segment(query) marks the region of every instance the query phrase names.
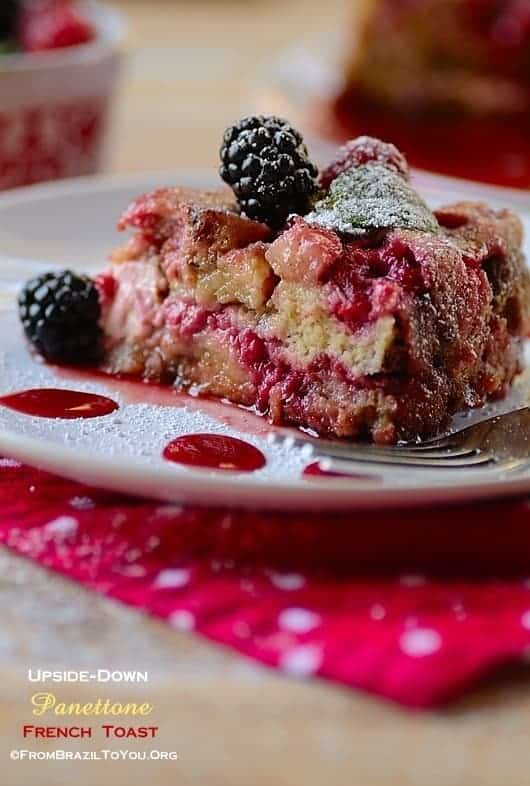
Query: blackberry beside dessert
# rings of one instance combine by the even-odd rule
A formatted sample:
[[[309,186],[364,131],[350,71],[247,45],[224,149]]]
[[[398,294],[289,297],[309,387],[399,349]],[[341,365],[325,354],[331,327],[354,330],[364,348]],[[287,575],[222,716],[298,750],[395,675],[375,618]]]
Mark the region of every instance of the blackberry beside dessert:
[[[20,317],[26,336],[41,355],[48,360],[80,365],[97,361],[101,354],[99,321],[101,313],[98,293],[93,283],[85,276],[78,276],[68,270],[57,273],[47,273],[29,281],[20,293],[18,301]]]
[[[223,173],[235,188],[210,191],[167,187],[139,197],[123,214],[118,228],[133,231],[125,245],[113,253],[109,269],[97,279],[103,336],[102,370],[112,374],[126,374],[233,401],[267,415],[273,423],[289,423],[341,437],[370,439],[381,444],[426,437],[442,428],[452,414],[504,395],[521,367],[521,342],[528,329],[529,279],[521,249],[522,229],[519,219],[507,210],[494,210],[481,203],[461,202],[432,212],[409,183],[407,163],[395,147],[366,137],[350,143],[320,175],[308,159],[301,137],[282,120],[250,117],[228,131],[221,150]],[[280,143],[285,132],[295,141],[301,166],[313,184],[300,204],[283,199],[287,192],[276,190],[258,219],[249,215],[249,194],[264,185],[262,162],[253,174],[243,174],[244,159]],[[251,134],[268,127],[268,146]],[[239,176],[251,179],[242,191]]]

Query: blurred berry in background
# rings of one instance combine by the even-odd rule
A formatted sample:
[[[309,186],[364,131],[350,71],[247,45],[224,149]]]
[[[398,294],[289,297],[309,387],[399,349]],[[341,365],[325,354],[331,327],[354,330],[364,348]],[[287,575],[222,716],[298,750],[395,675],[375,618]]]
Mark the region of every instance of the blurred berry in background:
[[[39,52],[73,46],[85,43],[93,39],[95,33],[91,24],[73,0],[2,0],[0,11],[0,46],[5,51]]]

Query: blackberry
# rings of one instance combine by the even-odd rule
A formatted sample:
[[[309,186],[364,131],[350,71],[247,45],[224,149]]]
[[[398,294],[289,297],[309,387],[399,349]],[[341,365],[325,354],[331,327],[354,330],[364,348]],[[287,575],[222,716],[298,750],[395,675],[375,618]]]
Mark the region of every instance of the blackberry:
[[[1,0],[0,5],[0,41],[3,42],[16,37],[20,11],[20,0]]]
[[[282,227],[289,215],[294,213],[304,215],[312,208],[313,197],[317,191],[316,178],[319,172],[310,160],[301,135],[286,121],[277,117],[254,116],[243,119],[226,130],[220,152],[221,162],[220,175],[235,193],[242,211],[248,218],[263,222],[275,229]]]
[[[102,334],[99,324],[101,310],[97,290],[93,283],[88,277],[80,276],[67,271],[46,273],[29,281],[24,287],[18,298],[19,314],[26,336],[40,354],[48,360],[76,364],[92,363],[98,360],[101,353],[101,340]]]

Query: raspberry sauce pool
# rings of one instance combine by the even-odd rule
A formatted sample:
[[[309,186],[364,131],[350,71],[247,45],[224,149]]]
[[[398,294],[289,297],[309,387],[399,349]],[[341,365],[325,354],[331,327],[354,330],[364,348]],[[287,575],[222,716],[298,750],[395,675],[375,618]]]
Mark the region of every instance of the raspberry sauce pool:
[[[242,440],[223,435],[209,434],[190,434],[178,438],[169,443],[163,451],[163,457],[170,461],[188,466],[244,472],[251,472],[262,468],[267,463],[264,455],[254,446]]]
[[[111,399],[104,396],[85,392],[64,389],[48,388],[40,388],[26,390],[0,397],[0,405],[24,414],[46,418],[71,419],[81,418],[86,419],[108,415],[119,408],[118,404]]]
[[[410,165],[424,170],[495,185],[521,189],[530,189],[530,117],[526,115],[479,117],[467,117],[461,114],[417,112],[401,113],[375,105],[358,95],[348,93],[338,98],[330,107],[322,108],[313,116],[326,118],[322,130],[338,142],[366,134],[394,143],[406,156]]]

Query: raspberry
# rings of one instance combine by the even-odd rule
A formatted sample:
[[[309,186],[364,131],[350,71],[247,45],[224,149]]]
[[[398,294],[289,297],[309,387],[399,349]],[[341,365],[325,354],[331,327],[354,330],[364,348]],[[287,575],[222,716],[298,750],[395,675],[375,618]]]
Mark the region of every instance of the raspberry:
[[[309,159],[307,150],[300,134],[285,120],[275,117],[256,116],[243,119],[226,131],[220,153],[222,164],[220,170],[221,177],[234,191],[242,211],[249,218],[265,223],[276,229],[284,225],[289,215],[294,214],[304,215],[311,210],[313,197],[317,190],[316,178],[318,170]]]
[[[48,360],[62,362],[80,364],[96,361],[100,357],[102,333],[99,324],[101,310],[97,290],[92,281],[86,277],[79,276],[69,271],[45,273],[27,283],[18,298],[19,314],[26,336],[40,354]]]
[[[112,302],[117,290],[117,281],[110,273],[101,273],[94,278],[94,283],[97,289],[100,303],[105,304]]]
[[[95,32],[90,24],[75,7],[65,0],[41,0],[40,2],[30,3],[23,12],[19,28],[20,47],[27,52],[37,52],[70,47],[86,43],[94,38]]]
[[[405,179],[409,180],[409,168],[405,157],[393,144],[384,142],[378,139],[366,136],[362,136],[347,142],[338,152],[338,157],[327,166],[320,174],[319,185],[327,190],[333,180],[350,168],[373,162],[380,164],[394,171]]]

